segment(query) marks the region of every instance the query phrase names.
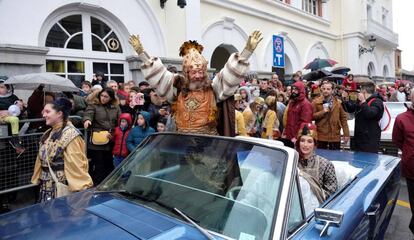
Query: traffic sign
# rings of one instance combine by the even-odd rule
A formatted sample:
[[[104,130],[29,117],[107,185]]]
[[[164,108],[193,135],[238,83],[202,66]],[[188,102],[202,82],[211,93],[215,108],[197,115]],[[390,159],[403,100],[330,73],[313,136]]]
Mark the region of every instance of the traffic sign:
[[[275,67],[279,67],[283,68],[285,65],[285,64],[284,57],[285,59],[284,52],[284,40],[282,36],[274,35],[273,36],[273,66]]]

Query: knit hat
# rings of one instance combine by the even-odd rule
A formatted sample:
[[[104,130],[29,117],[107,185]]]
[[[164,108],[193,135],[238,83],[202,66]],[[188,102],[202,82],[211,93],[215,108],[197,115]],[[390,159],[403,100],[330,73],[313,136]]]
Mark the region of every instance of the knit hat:
[[[311,123],[302,123],[298,133],[298,138],[297,136],[298,141],[302,136],[308,136],[312,137],[316,142],[317,140],[317,129],[315,125]]]

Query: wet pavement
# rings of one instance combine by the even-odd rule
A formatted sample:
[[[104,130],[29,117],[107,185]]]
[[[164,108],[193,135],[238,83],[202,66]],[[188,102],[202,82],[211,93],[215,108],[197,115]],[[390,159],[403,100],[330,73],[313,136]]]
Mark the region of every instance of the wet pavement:
[[[414,235],[410,231],[408,226],[411,218],[411,212],[409,206],[409,202],[407,188],[406,184],[405,179],[401,179],[400,187],[400,191],[397,203],[394,210],[393,214],[384,239],[387,240],[409,240],[414,239]]]

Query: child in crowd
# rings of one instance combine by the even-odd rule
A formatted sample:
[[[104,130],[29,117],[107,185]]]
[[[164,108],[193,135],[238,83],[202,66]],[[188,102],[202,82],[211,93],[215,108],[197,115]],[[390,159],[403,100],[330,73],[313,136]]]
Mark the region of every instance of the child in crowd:
[[[132,126],[132,118],[130,114],[128,113],[122,113],[119,118],[118,121],[118,127],[115,128],[113,133],[112,140],[114,143],[113,152],[112,150],[113,157],[113,161],[114,167],[117,167],[129,153],[126,142]]]
[[[157,123],[157,132],[165,132],[166,130],[167,119],[165,117],[161,117],[161,119],[160,117]]]
[[[154,129],[150,127],[149,123],[150,119],[150,113],[149,113],[145,111],[141,111],[138,115],[137,120],[137,124],[131,131],[128,136],[127,141],[127,146],[129,151],[133,151],[141,142],[141,141],[149,135],[155,132],[155,130]]]
[[[88,81],[83,81],[81,84],[81,91],[79,93],[80,96],[85,97],[89,95],[92,91],[92,86],[90,82]]]
[[[11,126],[12,138],[9,142],[19,156],[25,151],[25,149],[20,141],[18,136],[19,130],[19,118],[17,117],[23,109],[23,104],[19,100],[17,96],[12,93],[11,85],[4,84],[5,80],[0,80],[0,124],[9,123]]]

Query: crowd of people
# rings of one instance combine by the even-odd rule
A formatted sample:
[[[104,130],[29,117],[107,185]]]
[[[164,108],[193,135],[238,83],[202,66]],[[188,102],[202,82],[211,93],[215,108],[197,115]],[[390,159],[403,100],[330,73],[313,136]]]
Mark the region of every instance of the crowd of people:
[[[248,72],[248,59],[262,38],[260,31],[255,31],[249,38],[243,51],[231,55],[224,69],[210,77],[207,72],[207,62],[201,54],[203,47],[195,41],[185,42],[180,49],[180,54],[183,58],[182,74],[178,74],[174,66],[165,67],[159,58],[151,58],[144,50],[138,36],[130,36],[130,42],[143,62],[142,69],[146,81],[119,83],[113,80],[107,80],[103,73],[96,73],[94,80],[81,82],[81,92],[50,93],[45,91],[41,84],[28,99],[27,104],[13,94],[12,87],[0,81],[0,121],[11,123],[13,139],[9,142],[19,155],[25,151],[24,145],[19,138],[19,118],[45,118],[44,122],[31,123],[27,131],[44,132],[36,162],[32,182],[40,185],[40,202],[59,196],[58,183],[64,183],[72,191],[79,191],[100,183],[131,152],[149,135],[155,132],[174,132],[232,136],[245,136],[277,140],[297,150],[300,156],[300,167],[303,176],[309,176],[318,185],[320,200],[325,199],[337,189],[334,167],[330,162],[314,153],[315,147],[336,150],[341,148],[341,142],[349,142],[349,128],[346,120],[355,116],[355,150],[378,153],[381,129],[378,123],[384,112],[383,102],[387,99],[408,100],[405,86],[389,96],[372,82],[357,84],[351,73],[338,85],[330,81],[308,82],[302,78],[301,71],[295,72],[290,81],[281,81],[276,73],[269,78],[259,78],[255,72]],[[89,135],[87,142],[82,141],[78,128],[88,129]],[[70,119],[70,115],[79,117]]]
[[[350,73],[340,86],[330,81],[322,81],[318,84],[305,82],[299,71],[293,75],[291,85],[285,86],[276,73],[270,79],[260,78],[253,72],[248,73],[234,94],[235,124],[235,135],[263,138],[283,141],[285,145],[298,148],[298,133],[302,125],[314,122],[318,148],[329,149],[341,149],[341,140],[345,143],[349,141],[349,130],[347,122],[351,115],[355,117],[355,150],[378,153],[381,130],[377,124],[384,110],[382,102],[387,100],[406,101],[410,99],[408,86],[400,84],[393,93],[388,87],[384,96],[383,87],[370,82],[357,85]],[[70,103],[70,109],[63,114],[64,127],[71,126],[89,129],[91,137],[86,145],[89,160],[89,173],[94,184],[98,184],[147,136],[155,132],[175,131],[177,127],[172,112],[172,106],[166,97],[160,97],[147,81],[142,81],[137,85],[135,81],[120,83],[112,80],[106,81],[103,74],[98,73],[92,82],[86,81],[81,84],[82,88],[79,93],[66,92],[58,94],[44,91],[40,85],[29,98],[27,104],[12,93],[12,87],[0,82],[0,121],[11,123],[12,137],[10,143],[20,155],[24,150],[24,145],[19,138],[19,118],[47,118],[46,106],[57,106],[56,102],[65,99]],[[45,131],[50,128],[54,131],[54,126],[46,123],[32,123],[27,131]],[[81,117],[73,120],[67,125],[69,114]],[[175,72],[175,68],[170,65],[169,70]],[[91,186],[91,183],[85,183],[80,186]],[[38,166],[47,167],[46,162]],[[99,142],[100,135],[103,141]]]

